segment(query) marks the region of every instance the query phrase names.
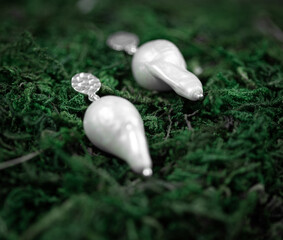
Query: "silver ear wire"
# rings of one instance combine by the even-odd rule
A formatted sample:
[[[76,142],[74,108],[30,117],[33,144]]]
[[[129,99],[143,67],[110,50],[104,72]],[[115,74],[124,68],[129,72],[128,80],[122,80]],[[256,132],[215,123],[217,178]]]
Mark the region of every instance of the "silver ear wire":
[[[95,101],[99,99],[100,97],[96,94],[99,90],[101,86],[101,83],[99,79],[90,73],[78,73],[72,77],[71,84],[73,88],[74,89],[78,92],[88,95],[89,100],[91,101]]]

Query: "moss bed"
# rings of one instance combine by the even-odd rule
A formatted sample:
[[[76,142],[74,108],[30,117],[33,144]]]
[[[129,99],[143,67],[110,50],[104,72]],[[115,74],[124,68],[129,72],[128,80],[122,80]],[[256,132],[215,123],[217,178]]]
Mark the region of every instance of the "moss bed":
[[[0,169],[0,240],[14,240],[18,239],[29,240],[129,239],[133,240],[168,239],[176,240],[183,239],[214,240],[223,239],[282,239],[283,233],[282,93],[283,81],[283,4],[278,1],[238,1],[234,0],[200,1],[156,1],[96,0],[93,10],[85,14],[78,10],[76,0],[34,0],[10,1],[2,0],[0,6],[0,166],[5,169]],[[82,119],[85,111],[90,103],[86,97],[74,91],[70,84],[71,77],[77,72],[91,72],[101,79],[103,85],[99,96],[116,95],[127,99],[133,103],[142,115],[154,165],[153,178],[145,179],[133,173],[123,161],[101,151],[92,145],[83,132]],[[130,69],[131,57],[108,48],[105,43],[107,36],[118,30],[136,32],[142,43],[155,39],[167,39],[175,43],[183,53],[190,71],[201,71],[199,77],[204,87],[205,99],[199,102],[191,102],[171,92],[161,93],[147,91],[135,83]],[[7,168],[2,167],[12,159],[29,160],[24,163]]]

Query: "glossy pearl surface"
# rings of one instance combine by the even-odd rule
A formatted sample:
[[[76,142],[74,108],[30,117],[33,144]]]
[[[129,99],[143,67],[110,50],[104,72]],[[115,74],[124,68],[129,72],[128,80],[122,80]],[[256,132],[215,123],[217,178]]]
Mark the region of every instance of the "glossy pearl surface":
[[[135,80],[144,88],[152,90],[163,91],[174,90],[178,94],[190,100],[195,101],[203,98],[203,91],[201,82],[195,75],[186,69],[186,63],[180,51],[172,42],[165,40],[155,40],[146,43],[139,47],[132,60],[132,70]]]
[[[85,133],[92,143],[103,151],[110,153],[126,161],[135,172],[140,173],[146,176],[150,176],[153,173],[151,169],[152,165],[144,130],[143,122],[139,113],[132,103],[123,98],[115,96],[105,96],[94,102],[90,105],[86,111],[83,122]]]

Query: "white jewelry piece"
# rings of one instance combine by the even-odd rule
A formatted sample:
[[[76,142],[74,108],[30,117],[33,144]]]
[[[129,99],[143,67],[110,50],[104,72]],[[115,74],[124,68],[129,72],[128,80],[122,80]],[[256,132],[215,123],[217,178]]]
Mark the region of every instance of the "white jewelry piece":
[[[72,87],[79,92],[88,95],[89,100],[93,102],[86,110],[83,122],[85,133],[92,143],[103,151],[110,153],[126,161],[135,172],[143,174],[145,176],[152,176],[152,163],[149,152],[144,130],[143,122],[139,113],[132,103],[123,98],[115,96],[105,96],[101,98],[95,94],[101,88],[101,81],[90,73],[79,73],[72,77]]]
[[[118,51],[124,51],[131,55],[134,55],[132,61],[132,70],[135,80],[143,87],[150,90],[164,91],[173,90],[179,95],[190,100],[195,101],[203,99],[203,91],[202,84],[197,77],[186,69],[186,63],[180,51],[172,42],[165,40],[154,40],[144,44],[138,48],[139,39],[135,34],[124,32],[118,32],[109,36],[107,40],[107,45],[111,48]]]

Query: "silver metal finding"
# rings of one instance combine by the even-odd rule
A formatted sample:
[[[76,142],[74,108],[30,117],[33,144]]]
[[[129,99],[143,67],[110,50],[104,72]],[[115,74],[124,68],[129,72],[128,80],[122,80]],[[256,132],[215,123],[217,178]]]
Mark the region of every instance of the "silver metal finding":
[[[133,55],[137,50],[138,44],[139,44],[139,40],[138,36],[132,33],[120,31],[113,34],[108,37],[107,42],[106,42],[109,47],[117,51],[124,51],[128,53],[129,55]]]
[[[101,83],[99,79],[90,73],[85,73],[81,72],[83,73],[79,73],[73,76],[71,82],[72,87],[78,92],[88,95],[89,100],[91,101],[95,101],[101,98],[95,93],[98,92],[101,86]]]

